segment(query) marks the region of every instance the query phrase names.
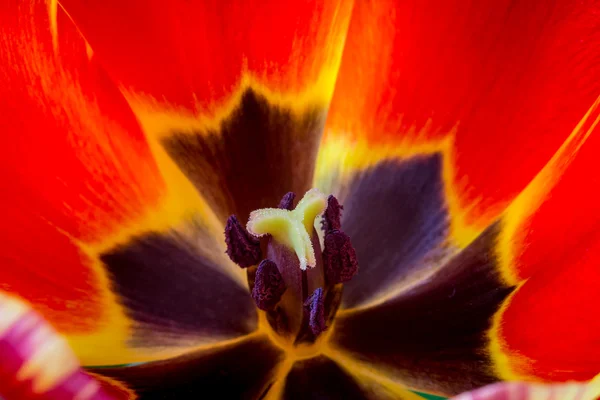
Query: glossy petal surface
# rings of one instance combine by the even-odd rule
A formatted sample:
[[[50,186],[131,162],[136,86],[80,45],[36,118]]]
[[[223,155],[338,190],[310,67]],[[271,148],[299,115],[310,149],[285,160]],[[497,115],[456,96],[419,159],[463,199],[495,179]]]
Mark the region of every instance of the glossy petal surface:
[[[412,381],[415,388],[451,394],[500,378],[589,379],[598,371],[595,320],[590,313],[597,297],[590,282],[598,281],[594,271],[597,204],[593,157],[598,153],[593,134],[575,157],[582,138],[566,143],[569,148],[548,174],[530,184],[575,129],[585,137],[596,120],[595,107],[582,128],[576,127],[598,96],[597,27],[597,4],[591,1],[517,4],[512,2],[458,2],[454,3],[365,1],[356,3],[318,162],[316,184],[352,205],[351,195],[365,206],[363,230],[368,236],[394,218],[394,198],[402,204],[402,197],[395,193],[386,212],[370,205],[383,203],[352,191],[364,184],[372,194],[381,193],[393,178],[373,179],[371,174],[390,163],[441,154],[442,199],[429,216],[446,209],[448,218],[439,226],[443,242],[450,245],[452,259],[435,261],[444,266],[412,287],[403,287],[388,297],[387,281],[375,292],[375,302],[341,315],[333,342],[370,366],[373,362],[394,372],[428,370],[422,382],[416,372],[402,372],[398,379]],[[465,295],[463,284],[473,290],[458,311],[450,300],[422,307],[403,301],[422,291],[434,302],[438,291],[432,285],[442,276],[470,264],[463,258],[490,233],[488,226],[499,218],[493,237],[478,256],[493,278],[454,277],[448,284],[449,297]],[[442,359],[441,355],[427,356],[420,352],[446,351],[448,360],[459,346],[466,345],[455,360],[455,368],[433,373],[432,360]],[[367,248],[372,251],[369,260],[360,260],[360,271],[366,274],[370,263],[385,265],[375,244],[391,240],[384,233]],[[472,381],[453,375],[469,364],[474,369]],[[464,333],[432,339],[440,327]],[[451,337],[466,337],[464,343],[449,343]],[[454,312],[469,317],[469,323],[455,324],[462,318]],[[395,254],[386,254],[395,272]],[[493,325],[491,345],[485,331]],[[483,304],[487,304],[485,313],[474,316]],[[423,315],[404,321],[419,309]],[[513,296],[506,297],[515,285],[520,285]],[[400,258],[406,248],[395,245]],[[361,286],[359,273],[351,285]],[[568,164],[573,173],[562,174]]]
[[[123,350],[127,361],[143,359],[137,351],[159,346],[175,346],[175,355],[195,344],[205,346],[193,354],[140,366],[99,371],[124,381],[104,380],[125,399],[135,391],[146,399],[202,393],[208,387],[225,388],[227,397],[259,397],[269,392],[281,354],[260,337],[241,338],[209,349],[205,341],[230,339],[256,330],[256,318],[240,273],[223,259],[223,246],[212,238],[228,214],[235,213],[244,221],[251,209],[272,206],[288,190],[302,192],[309,188],[318,143],[337,73],[352,2],[246,5],[224,2],[163,2],[87,4],[65,0],[64,6],[92,45],[87,45],[57,2],[7,3],[1,10],[0,34],[11,38],[0,46],[3,117],[0,126],[10,132],[7,154],[0,163],[5,174],[6,194],[1,201],[5,221],[3,258],[10,267],[0,274],[0,287],[24,296],[66,335],[86,362],[111,363]],[[362,273],[346,287],[345,306],[335,327],[327,357],[297,363],[282,386],[283,393],[297,395],[309,380],[324,398],[334,398],[350,388],[350,395],[370,397],[369,384],[355,380],[360,373],[338,365],[347,356],[379,375],[425,390],[453,394],[503,378],[589,379],[598,371],[597,322],[591,313],[598,298],[590,282],[597,282],[597,200],[594,158],[598,151],[595,108],[533,182],[529,183],[552,156],[597,96],[597,11],[594,2],[452,4],[362,2],[356,4],[315,181],[339,195],[345,205],[344,223],[356,244]],[[486,392],[489,396],[552,394],[512,385]],[[113,82],[119,83],[142,126],[141,130]],[[97,56],[113,80],[98,66]],[[486,391],[464,395],[476,399]]]
[[[498,246],[498,253],[502,259],[505,279],[521,285],[497,319],[492,336],[495,340],[492,349],[495,353],[499,373],[509,377],[535,377],[552,381],[587,380],[595,376],[600,368],[598,346],[600,326],[592,311],[600,301],[596,283],[600,278],[597,267],[600,254],[598,214],[600,194],[598,190],[597,161],[600,144],[598,103],[596,102],[553,159],[511,206],[502,220],[505,228]]]
[[[164,101],[191,110],[212,108],[227,101],[246,73],[271,90],[282,92],[301,92],[308,87],[314,87],[319,79],[322,100],[327,101],[327,91],[331,95],[343,44],[352,2],[302,0],[292,4],[275,1],[253,2],[219,1],[191,2],[178,0],[166,4],[160,1],[132,1],[125,4],[119,1],[89,2],[68,0],[63,3],[94,48],[120,83],[135,92],[150,95],[160,102]]]
[[[290,107],[270,104],[268,98],[249,88],[241,97],[230,115],[213,128],[183,130],[175,129],[161,140],[161,145],[209,204],[219,218],[224,221],[233,213],[245,224],[252,209],[275,206],[287,189],[299,193],[305,193],[310,187],[316,153],[324,122],[325,111],[317,106],[300,113],[294,113]]]
[[[281,358],[281,352],[272,346],[264,336],[254,336],[213,348],[199,351],[177,358],[136,366],[107,369],[98,369],[93,372],[103,375],[111,382],[119,382],[137,395],[123,396],[119,399],[180,399],[217,394],[225,398],[248,399],[260,398],[270,388],[277,365]]]
[[[350,236],[358,258],[359,272],[353,279],[344,285],[343,308],[360,307],[381,302],[413,286],[437,270],[458,249],[447,242],[449,230],[448,213],[444,193],[442,173],[443,156],[438,153],[405,159],[392,159],[384,161],[356,174],[339,193],[344,208],[342,214],[342,229]]]
[[[318,144],[322,133],[326,111],[331,97],[352,7],[352,1],[252,2],[220,1],[135,1],[124,4],[120,1],[87,2],[67,0],[64,5],[113,76],[127,92],[127,96],[157,152],[170,157],[222,220],[234,213],[244,222],[251,210],[272,206],[288,191],[303,193],[310,188]]]
[[[451,238],[461,246],[466,245],[505,209],[553,155],[598,95],[600,66],[595,49],[600,38],[597,28],[597,4],[593,1],[573,2],[569,1],[516,3],[509,1],[484,2],[462,1],[440,3],[433,1],[401,1],[391,2],[363,1],[356,4],[346,42],[346,46],[328,119],[320,173],[324,181],[334,173],[344,177],[388,154],[414,155],[443,149],[449,157],[445,158],[444,175],[451,218]],[[358,156],[369,149],[370,159],[358,161]]]
[[[339,311],[331,338],[332,357],[342,363],[346,357],[354,359],[356,364],[373,371],[375,375],[382,376],[417,390],[448,395],[452,395],[493,382],[497,380],[492,367],[492,362],[486,353],[487,331],[491,325],[493,315],[513,289],[502,282],[494,252],[498,233],[498,226],[494,224],[469,246],[460,252],[423,282],[380,304],[354,310]]]
[[[215,259],[202,246],[212,242],[198,234],[187,237],[176,231],[165,233],[152,232],[132,238],[126,243],[101,254],[100,258],[111,280],[114,292],[118,294],[126,308],[126,312],[134,322],[130,345],[137,347],[180,345],[196,346],[208,342],[215,342],[250,333],[256,329],[258,323],[256,310],[247,287],[243,282],[237,282],[225,273],[221,265],[227,262],[224,257]]]
[[[0,161],[2,180],[1,217],[3,221],[0,282],[0,288],[24,297],[58,329],[89,347],[88,339],[104,337],[104,350],[112,348],[111,339],[118,346],[128,323],[106,286],[106,278],[94,257],[94,247],[111,240],[119,229],[140,218],[157,203],[164,190],[164,184],[152,159],[142,133],[124,99],[95,60],[89,58],[85,43],[64,12],[53,3],[6,1],[0,8],[2,42],[0,46],[1,84],[0,106],[3,110],[0,123],[4,139],[4,153]]]
[[[222,231],[191,186],[166,168],[164,157],[157,165],[155,155],[126,101],[65,12],[56,2],[33,1],[28,3],[8,1],[0,9],[2,42],[0,46],[2,114],[0,124],[5,135],[5,153],[0,161],[2,180],[1,216],[3,220],[0,283],[0,288],[24,298],[68,339],[84,364],[117,364],[169,356],[204,342],[241,335],[256,328],[256,316],[250,302],[243,273],[226,259],[221,238]],[[232,310],[242,322],[234,329],[230,318],[216,318]],[[205,288],[218,288],[227,292],[228,296],[222,296]],[[192,294],[186,299],[168,290],[183,291]],[[179,315],[169,316],[174,307],[183,311]],[[227,307],[222,303],[223,299],[234,300]]]

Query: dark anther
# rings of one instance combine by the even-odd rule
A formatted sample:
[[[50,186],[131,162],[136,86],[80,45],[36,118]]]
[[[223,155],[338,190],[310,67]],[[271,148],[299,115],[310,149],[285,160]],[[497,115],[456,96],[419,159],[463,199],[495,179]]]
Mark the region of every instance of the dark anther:
[[[344,232],[337,230],[327,232],[324,240],[323,263],[327,282],[331,284],[343,283],[349,281],[357,273],[358,267],[358,262],[355,250],[352,245],[350,239]]]
[[[309,326],[313,334],[317,336],[327,329],[325,318],[324,293],[322,288],[317,288],[312,294],[306,301],[304,305],[309,313]]]
[[[278,207],[280,209],[292,210],[293,209],[293,205],[295,198],[295,193],[293,192],[288,192],[288,193],[284,195],[279,204]]]
[[[325,213],[324,212],[323,228],[326,232],[337,229],[337,230],[341,229],[341,212],[343,208],[339,203],[336,197],[331,194],[328,198],[328,204]]]
[[[252,296],[258,308],[266,311],[271,310],[277,305],[286,289],[285,284],[276,264],[272,261],[267,259],[261,262],[256,272],[255,283],[252,292]]]
[[[227,250],[226,251],[230,259],[240,267],[245,268],[258,264],[262,257],[262,255],[259,241],[248,233],[244,226],[241,225],[235,215],[231,215],[227,221],[225,229],[225,239],[227,246]]]

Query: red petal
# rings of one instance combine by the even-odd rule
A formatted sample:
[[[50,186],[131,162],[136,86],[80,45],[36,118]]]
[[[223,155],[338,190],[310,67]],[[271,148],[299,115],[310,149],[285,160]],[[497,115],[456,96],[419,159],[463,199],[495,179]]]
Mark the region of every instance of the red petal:
[[[288,191],[304,192],[310,188],[316,156],[328,105],[332,95],[353,1],[335,0],[303,0],[291,2],[272,0],[253,2],[224,0],[192,1],[133,0],[125,2],[118,0],[98,1],[64,0],[63,4],[112,76],[125,89],[126,95],[152,145],[166,160],[157,157],[162,172],[164,163],[188,185],[192,183],[221,221],[234,213],[243,221],[253,209],[269,206]]]
[[[194,110],[212,111],[226,101],[240,83],[244,71],[269,89],[285,92],[297,92],[316,84],[319,79],[325,79],[317,90],[323,90],[331,96],[351,7],[351,2],[302,0],[293,2],[285,2],[274,0],[255,2],[225,1],[217,0],[192,2],[180,0],[166,2],[158,0],[138,0],[126,2],[111,0],[94,3],[78,0],[61,1],[110,71],[127,89],[152,96],[157,100]]]
[[[388,2],[366,1],[356,2],[328,123],[328,138],[339,148],[339,140],[354,141],[372,151],[396,145],[404,149],[396,152],[404,155],[435,150],[437,139],[455,134],[446,168],[446,174],[455,193],[449,193],[450,207],[456,218],[464,218],[464,225],[474,227],[474,232],[467,235],[470,240],[498,215],[548,161],[596,97],[600,88],[600,67],[595,50],[600,39],[597,5],[593,1],[574,2],[565,0],[556,2],[536,1],[516,4],[510,1],[476,2],[455,1],[442,3],[429,1]],[[429,146],[417,146],[428,141]]]
[[[0,287],[25,298],[63,333],[82,335],[95,334],[101,329],[121,332],[127,326],[119,307],[108,290],[106,278],[98,266],[95,257],[98,248],[117,239],[119,230],[141,219],[164,192],[164,185],[136,120],[121,94],[90,54],[84,41],[65,13],[55,2],[9,0],[0,4],[0,110],[0,129],[3,133],[3,153],[0,159],[2,194],[0,198],[1,239],[2,245]],[[88,344],[82,347],[85,354],[100,350]],[[110,347],[117,339],[101,341]]]
[[[596,173],[600,148],[600,133],[597,128],[600,118],[597,101],[590,113],[553,159],[510,207],[503,219],[504,232],[500,240],[499,254],[507,280],[522,284],[497,319],[493,347],[500,372],[508,376],[532,376],[550,380],[590,380],[600,369],[600,322],[593,312],[600,304],[600,294],[596,285],[600,280],[600,234],[598,222],[600,198],[600,178]]]

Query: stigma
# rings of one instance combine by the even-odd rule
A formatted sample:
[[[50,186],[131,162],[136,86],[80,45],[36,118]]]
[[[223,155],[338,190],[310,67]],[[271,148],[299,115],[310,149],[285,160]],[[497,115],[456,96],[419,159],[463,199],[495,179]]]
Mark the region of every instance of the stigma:
[[[315,188],[307,193],[293,210],[274,208],[261,209],[251,212],[247,226],[248,232],[256,237],[262,237],[269,234],[276,241],[294,251],[299,261],[299,269],[306,270],[307,266],[314,268],[316,264],[316,258],[311,239],[315,218],[323,213],[327,206],[327,198]],[[285,197],[281,203],[287,203]]]
[[[342,231],[341,220],[342,207],[333,195],[327,196],[316,189],[310,189],[294,207],[295,194],[291,192],[283,196],[277,208],[259,209],[251,213],[245,228],[233,214],[226,223],[225,236],[228,257],[239,266],[247,269],[248,279],[252,295],[257,307],[266,313],[266,318],[272,330],[280,337],[295,345],[302,343],[314,343],[331,325],[340,302],[343,283],[348,282],[359,270],[355,251],[348,236]]]

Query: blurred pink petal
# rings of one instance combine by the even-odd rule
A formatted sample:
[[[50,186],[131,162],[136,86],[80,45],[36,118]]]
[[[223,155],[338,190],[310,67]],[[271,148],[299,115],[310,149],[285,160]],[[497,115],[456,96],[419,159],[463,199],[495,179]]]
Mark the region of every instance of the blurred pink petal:
[[[36,313],[21,301],[0,293],[0,364],[0,395],[7,400],[41,399],[46,400],[113,400],[113,397],[104,392],[97,381],[85,373],[80,367],[78,361],[65,340]]]
[[[597,400],[600,395],[600,381],[596,380],[585,383],[544,384],[534,384],[515,382],[493,384],[476,390],[464,393],[450,400]]]

